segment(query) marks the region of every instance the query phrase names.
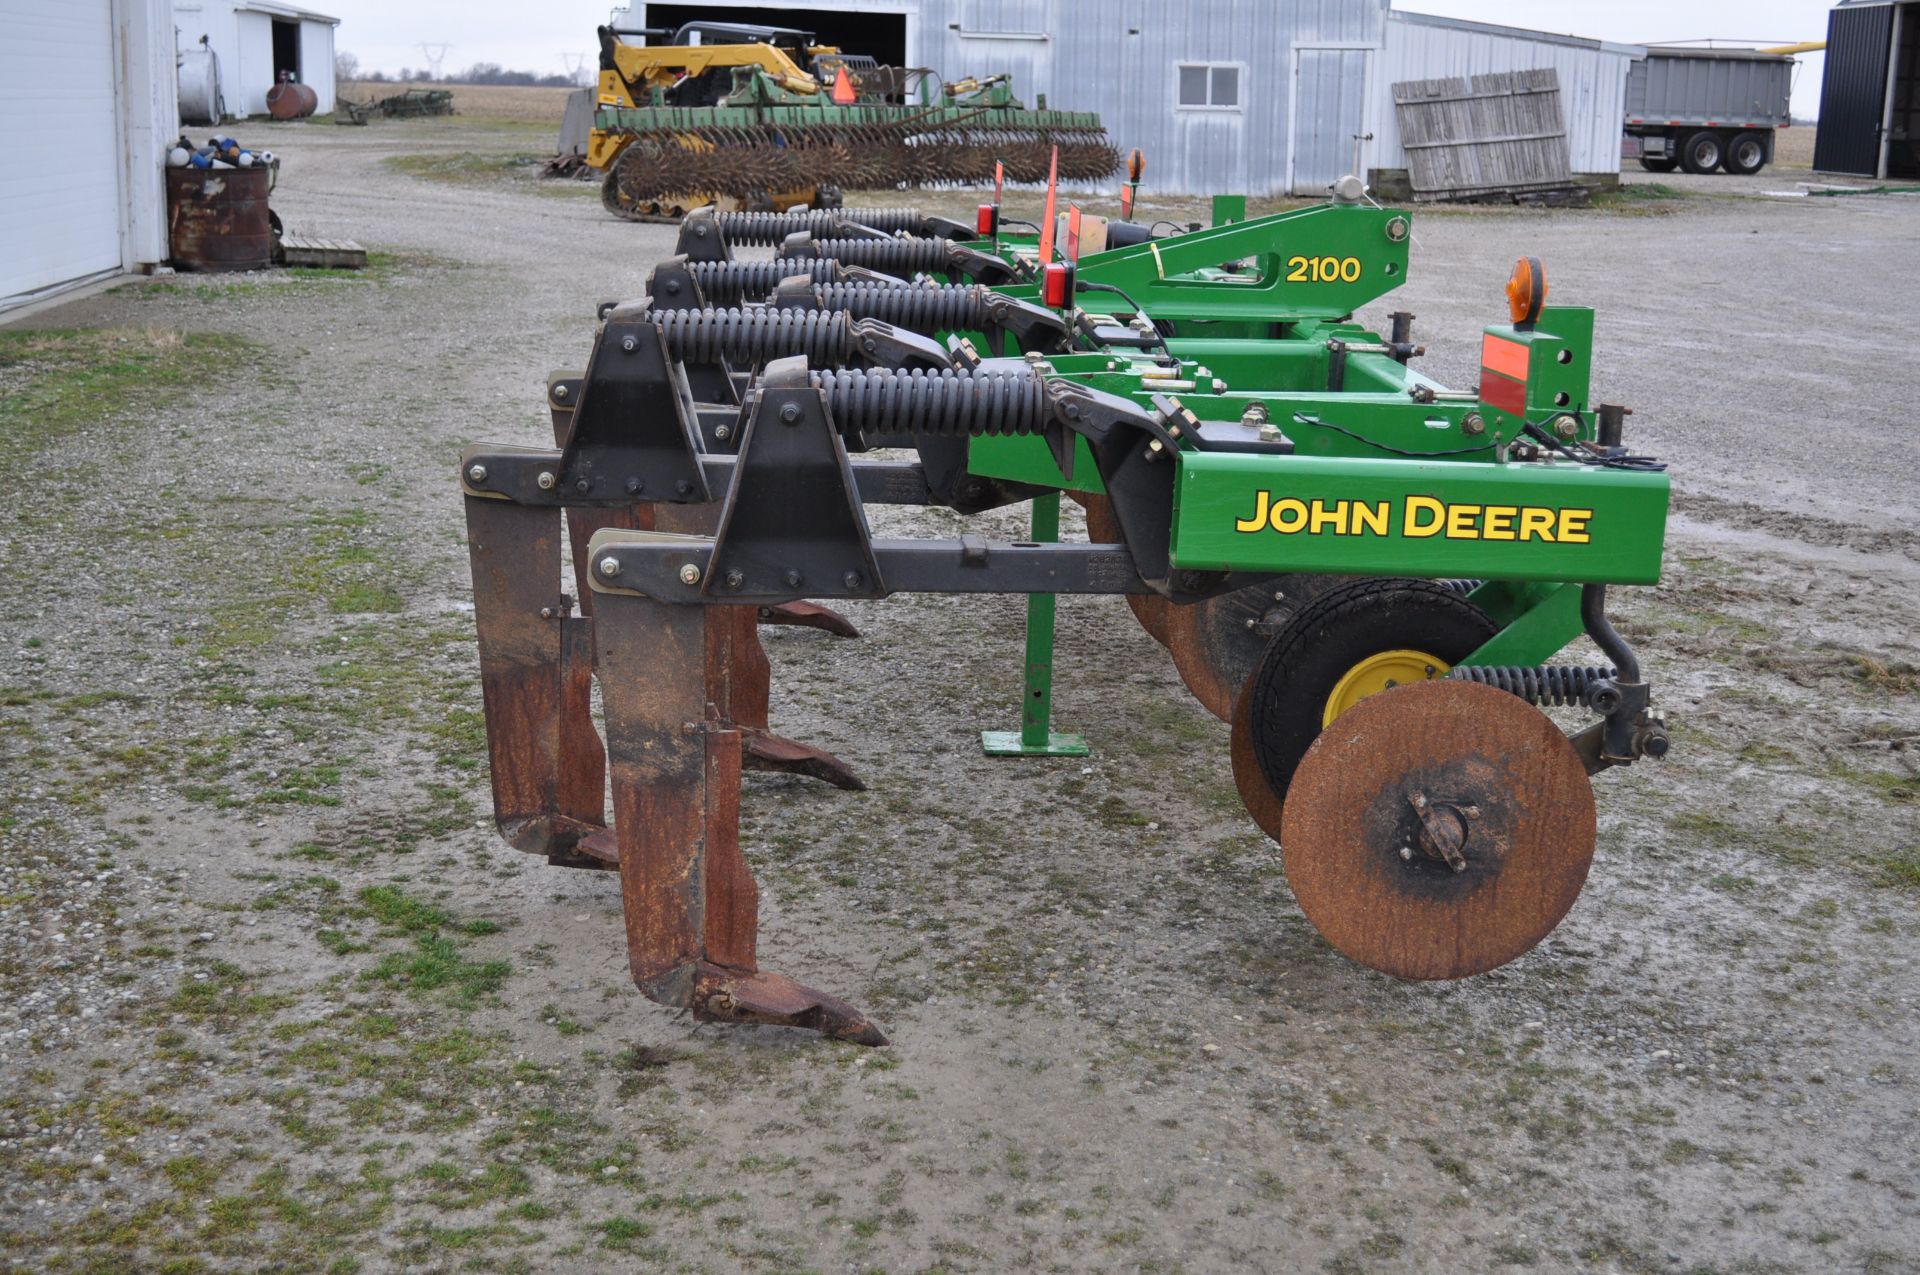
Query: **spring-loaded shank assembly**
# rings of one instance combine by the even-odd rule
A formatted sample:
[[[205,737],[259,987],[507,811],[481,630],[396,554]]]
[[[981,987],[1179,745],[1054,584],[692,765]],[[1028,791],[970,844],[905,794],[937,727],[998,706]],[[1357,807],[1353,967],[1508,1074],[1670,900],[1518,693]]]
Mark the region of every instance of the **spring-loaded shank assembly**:
[[[758,966],[756,889],[739,833],[742,769],[776,769],[856,786],[843,764],[772,729],[762,621],[852,629],[820,603],[914,592],[1120,595],[1203,705],[1232,724],[1227,763],[1251,819],[1278,840],[1297,904],[1343,955],[1403,978],[1462,978],[1522,956],[1561,921],[1584,884],[1597,836],[1591,775],[1666,752],[1669,739],[1636,654],[1606,618],[1607,589],[1658,580],[1669,486],[1661,466],[1626,449],[1622,410],[1593,401],[1591,311],[1545,304],[1537,262],[1516,273],[1507,320],[1484,328],[1478,389],[1454,392],[1416,372],[1409,314],[1383,339],[1350,317],[1405,280],[1410,223],[1391,209],[1334,203],[1179,235],[1116,234],[1064,270],[1030,239],[1000,233],[964,246],[908,210],[868,213],[870,235],[842,214],[694,217],[643,299],[608,306],[585,369],[549,381],[555,448],[474,446],[461,461],[497,824],[512,843],[561,865],[618,871],[634,982],[650,997],[706,1020],[792,1025],[874,1045],[885,1037],[855,1006]],[[1065,493],[1086,507],[1086,542],[1028,539],[875,537],[869,504],[935,505],[960,515]],[[1552,662],[1582,638],[1599,648],[1604,667]],[[732,260],[734,244],[778,247],[772,261]],[[1588,713],[1569,734],[1542,707]],[[1192,751],[1160,783],[1209,763]],[[1027,678],[1052,653],[1029,646]]]

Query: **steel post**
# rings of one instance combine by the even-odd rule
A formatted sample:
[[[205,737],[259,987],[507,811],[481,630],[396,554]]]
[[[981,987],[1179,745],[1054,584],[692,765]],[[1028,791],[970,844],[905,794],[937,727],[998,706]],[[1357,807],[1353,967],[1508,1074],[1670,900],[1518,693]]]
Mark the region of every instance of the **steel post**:
[[[1022,720],[1020,731],[982,731],[981,737],[984,753],[994,756],[1088,756],[1091,750],[1082,735],[1052,732],[1051,723],[1053,664],[1057,596],[1052,593],[1035,593],[1028,596]],[[1039,544],[1057,543],[1059,537],[1060,495],[1054,493],[1036,497],[1032,503],[1030,539]]]

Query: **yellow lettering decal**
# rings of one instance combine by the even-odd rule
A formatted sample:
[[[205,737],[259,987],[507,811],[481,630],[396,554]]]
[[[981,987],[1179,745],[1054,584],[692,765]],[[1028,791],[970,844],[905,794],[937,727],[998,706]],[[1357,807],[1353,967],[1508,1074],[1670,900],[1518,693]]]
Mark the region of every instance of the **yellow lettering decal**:
[[[1345,500],[1336,501],[1331,509],[1322,500],[1316,499],[1312,503],[1310,534],[1320,534],[1326,528],[1331,527],[1334,534],[1344,535],[1348,534],[1348,512],[1349,502]]]
[[[1513,523],[1519,511],[1513,506],[1490,505],[1485,507],[1483,525],[1481,534],[1483,539],[1509,541],[1515,538]]]
[[[1309,274],[1312,263],[1310,259],[1304,256],[1294,256],[1289,258],[1288,263],[1289,272],[1285,280],[1290,283],[1308,282]]]
[[[1235,520],[1235,530],[1241,532],[1258,532],[1267,526],[1270,498],[1270,494],[1263,490],[1256,493],[1257,503],[1254,513],[1248,518]]]
[[[1445,523],[1445,504],[1438,499],[1421,496],[1410,496],[1406,498],[1403,534],[1408,538],[1427,538],[1440,533]],[[1431,521],[1422,521],[1422,515],[1430,515]]]
[[[1520,512],[1519,540],[1523,542],[1536,538],[1551,543],[1555,540],[1554,530],[1556,510],[1532,507],[1523,507]]]
[[[1369,533],[1384,536],[1388,534],[1390,506],[1388,502],[1382,501],[1370,506],[1364,502],[1352,502],[1352,533],[1357,535]]]
[[[1586,525],[1593,515],[1593,510],[1568,508],[1559,511],[1557,539],[1560,543],[1585,544],[1591,541]]]
[[[1446,522],[1446,537],[1450,539],[1479,539],[1477,520],[1481,512],[1481,506],[1473,504],[1456,504],[1448,507]]]
[[[1307,526],[1309,516],[1307,507],[1301,500],[1290,498],[1273,503],[1269,520],[1273,530],[1287,534],[1299,532]]]

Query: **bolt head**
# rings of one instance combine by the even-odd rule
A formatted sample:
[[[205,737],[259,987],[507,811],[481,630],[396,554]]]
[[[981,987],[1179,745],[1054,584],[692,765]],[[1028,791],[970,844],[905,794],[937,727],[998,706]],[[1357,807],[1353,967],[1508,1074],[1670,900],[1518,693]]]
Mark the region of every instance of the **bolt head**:
[[[1464,434],[1471,436],[1477,436],[1485,432],[1485,419],[1479,412],[1470,412],[1463,417],[1461,427]]]
[[[556,475],[550,471],[541,471],[537,477],[537,486],[542,490],[552,490],[556,484]]]
[[[553,394],[555,398],[564,400],[569,397],[569,387],[564,384],[559,384],[554,387]]]
[[[843,576],[843,585],[850,590],[859,588],[862,580],[861,574],[857,571],[849,570]]]
[[[724,578],[724,583],[729,590],[737,590],[744,586],[744,573],[737,569],[729,569]]]
[[[470,482],[476,484],[484,483],[489,475],[485,465],[475,464],[467,470],[467,476]]]
[[[1579,425],[1578,421],[1571,415],[1562,415],[1555,421],[1555,431],[1561,439],[1570,441],[1577,436]]]
[[[585,495],[591,490],[591,482],[585,478],[579,478],[574,485],[575,490],[578,494]]]
[[[732,428],[728,425],[722,424],[715,427],[714,432],[716,439],[724,441],[730,437]]]
[[[621,572],[621,564],[617,558],[608,557],[602,559],[599,564],[600,573],[607,577],[617,577]]]
[[[801,410],[798,404],[789,402],[780,408],[778,415],[781,422],[790,425],[795,424],[800,420]]]
[[[1399,851],[1400,858],[1404,861],[1411,861],[1413,857],[1414,853],[1411,846],[1402,846]]]
[[[631,477],[626,480],[624,487],[628,495],[637,494],[642,488],[642,484],[641,480],[635,477]]]
[[[682,566],[679,571],[678,577],[683,584],[691,586],[698,584],[701,578],[701,569],[695,564],[689,563]]]
[[[783,579],[788,588],[799,588],[804,578],[801,572],[796,569],[788,569],[784,574]]]
[[[621,347],[624,352],[630,353],[636,350],[637,346],[637,341],[635,337],[631,336],[626,336],[621,343]]]
[[[690,479],[683,478],[676,481],[675,488],[677,494],[683,497],[692,495],[694,490],[694,485]]]

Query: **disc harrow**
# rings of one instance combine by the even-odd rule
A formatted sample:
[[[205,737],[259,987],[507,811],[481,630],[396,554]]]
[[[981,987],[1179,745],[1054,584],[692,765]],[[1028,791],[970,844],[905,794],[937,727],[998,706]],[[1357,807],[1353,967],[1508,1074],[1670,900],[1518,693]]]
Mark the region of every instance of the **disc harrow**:
[[[815,603],[917,592],[1121,595],[1165,647],[1197,699],[1231,723],[1230,768],[1250,817],[1278,841],[1301,910],[1343,955],[1402,979],[1465,978],[1522,956],[1562,921],[1586,880],[1597,835],[1590,775],[1668,751],[1667,731],[1637,657],[1606,617],[1608,588],[1658,580],[1669,485],[1661,465],[1626,449],[1622,410],[1591,400],[1592,312],[1546,303],[1539,263],[1524,260],[1508,285],[1509,319],[1486,326],[1479,388],[1455,392],[1412,369],[1411,315],[1382,338],[1349,317],[1405,280],[1408,216],[1347,201],[1140,242],[1057,261],[1046,243],[996,232],[978,242],[848,235],[829,218],[705,220],[714,240],[655,269],[648,297],[606,307],[587,368],[550,381],[556,448],[474,446],[462,460],[497,824],[511,843],[566,866],[618,867],[634,982],[650,997],[706,1020],[782,1024],[876,1045],[883,1032],[849,1003],[758,967],[756,890],[739,835],[740,773],[754,761],[835,780],[851,777],[828,756],[770,733],[767,665],[755,629],[774,615],[831,627]],[[874,538],[868,505],[937,505],[965,513],[1069,494],[1086,505],[1088,541]],[[911,285],[860,270],[981,276],[976,259],[995,262],[995,284]],[[774,245],[773,262],[731,261],[728,238]],[[580,615],[561,591],[561,545],[571,541]],[[1550,662],[1584,637],[1607,665]],[[1569,733],[1539,710],[1585,710],[1593,720]]]

